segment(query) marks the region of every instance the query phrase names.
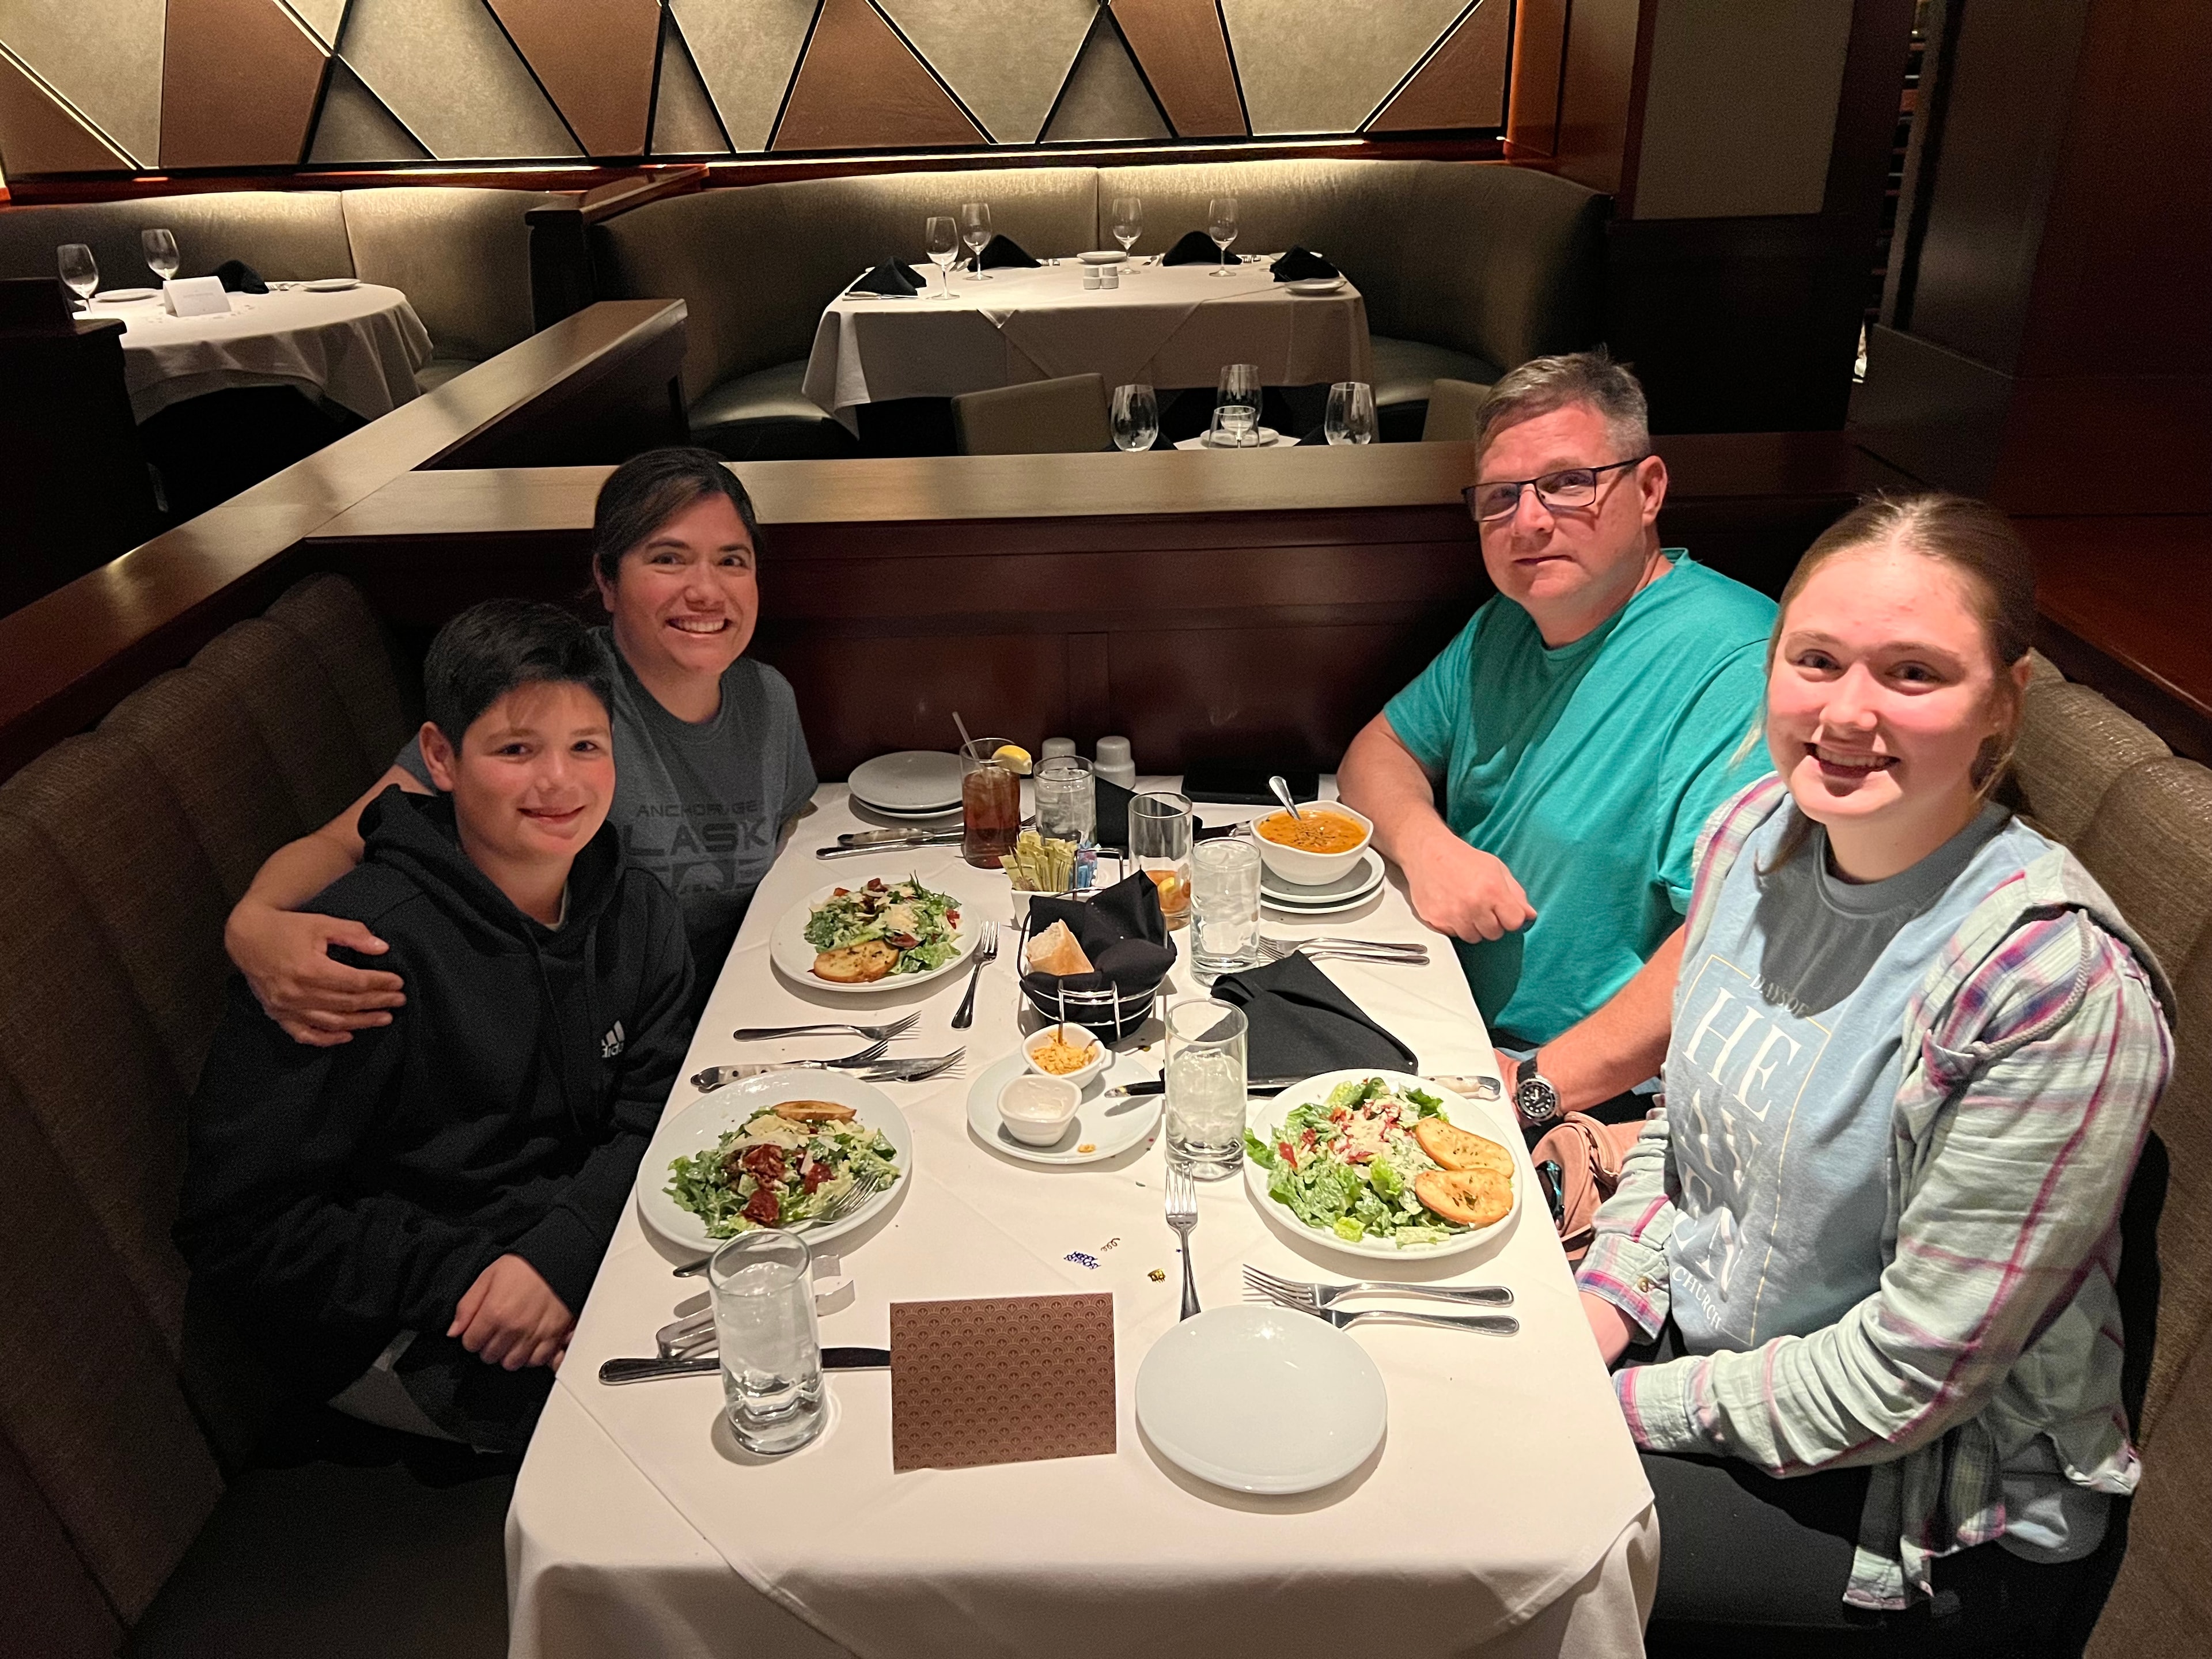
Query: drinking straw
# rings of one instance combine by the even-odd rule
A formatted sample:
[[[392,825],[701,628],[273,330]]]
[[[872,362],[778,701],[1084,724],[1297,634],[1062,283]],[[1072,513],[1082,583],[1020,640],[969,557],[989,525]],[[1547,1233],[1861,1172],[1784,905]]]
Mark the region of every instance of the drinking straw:
[[[963,750],[968,747],[972,745],[973,740],[970,737],[958,711],[954,710],[953,718],[963,741]]]

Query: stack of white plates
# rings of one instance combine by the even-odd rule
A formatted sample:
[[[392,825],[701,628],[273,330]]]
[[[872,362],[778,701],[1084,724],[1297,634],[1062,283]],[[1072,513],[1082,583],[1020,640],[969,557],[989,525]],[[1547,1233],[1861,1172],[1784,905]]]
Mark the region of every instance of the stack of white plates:
[[[896,751],[865,762],[850,774],[848,784],[854,801],[878,813],[900,818],[936,817],[961,810],[962,764],[957,755],[946,751]]]
[[[1287,882],[1263,864],[1261,879],[1262,897],[1268,906],[1286,912],[1316,915],[1345,911],[1364,902],[1380,889],[1384,880],[1385,863],[1377,852],[1370,847],[1345,876],[1323,885],[1297,885]]]

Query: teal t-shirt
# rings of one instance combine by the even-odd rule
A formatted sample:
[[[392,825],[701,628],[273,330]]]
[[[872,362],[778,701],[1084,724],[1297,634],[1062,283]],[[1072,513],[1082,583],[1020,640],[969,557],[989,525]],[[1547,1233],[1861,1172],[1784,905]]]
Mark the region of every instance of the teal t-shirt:
[[[1391,729],[1424,766],[1444,777],[1446,821],[1457,836],[1500,859],[1526,890],[1537,920],[1497,941],[1457,942],[1475,1001],[1495,1034],[1545,1043],[1603,1004],[1662,944],[1688,908],[1695,838],[1709,815],[1771,767],[1763,741],[1741,752],[1763,705],[1765,648],[1777,609],[1766,597],[1668,549],[1671,568],[1593,633],[1556,649],[1547,648],[1528,611],[1501,595],[1486,602],[1434,662],[1384,708]]]

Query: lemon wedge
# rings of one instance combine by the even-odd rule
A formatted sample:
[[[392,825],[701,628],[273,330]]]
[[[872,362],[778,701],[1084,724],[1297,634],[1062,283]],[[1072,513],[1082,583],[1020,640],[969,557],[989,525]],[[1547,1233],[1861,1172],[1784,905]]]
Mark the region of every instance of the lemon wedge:
[[[1007,744],[1000,746],[992,756],[993,762],[1019,775],[1029,775],[1032,768],[1032,757],[1027,750],[1016,744]]]

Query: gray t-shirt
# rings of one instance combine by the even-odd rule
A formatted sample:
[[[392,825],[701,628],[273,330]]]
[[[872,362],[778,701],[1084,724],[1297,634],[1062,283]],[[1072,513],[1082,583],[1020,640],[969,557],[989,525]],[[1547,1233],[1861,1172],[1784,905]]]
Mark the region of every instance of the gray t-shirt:
[[[721,676],[721,705],[714,718],[695,726],[670,714],[645,688],[616,648],[609,628],[591,630],[612,676],[616,788],[609,816],[631,861],[660,877],[683,908],[702,1000],[716,979],[755,890],[773,860],[779,827],[809,802],[817,785],[792,690],[779,672],[749,657],[741,657]],[[431,781],[416,742],[411,739],[395,763],[428,787]]]
[[[1749,1350],[1778,1337],[1825,1328],[1876,1291],[1893,1241],[1888,1211],[1893,1104],[1902,1079],[1904,1012],[1939,952],[1980,899],[2051,848],[2045,838],[1994,805],[1917,865],[1883,881],[1853,884],[1833,873],[1826,832],[1816,825],[1793,859],[1772,867],[1796,811],[1777,811],[1752,836],[1727,876],[1698,955],[1685,961],[1664,1078],[1680,1216],[1668,1246],[1672,1312],[1689,1353]],[[2042,1559],[2070,1560],[2094,1549],[2102,1535],[2107,1500],[2065,1480],[2045,1443],[2033,1443],[2005,1469],[2008,1549]]]

